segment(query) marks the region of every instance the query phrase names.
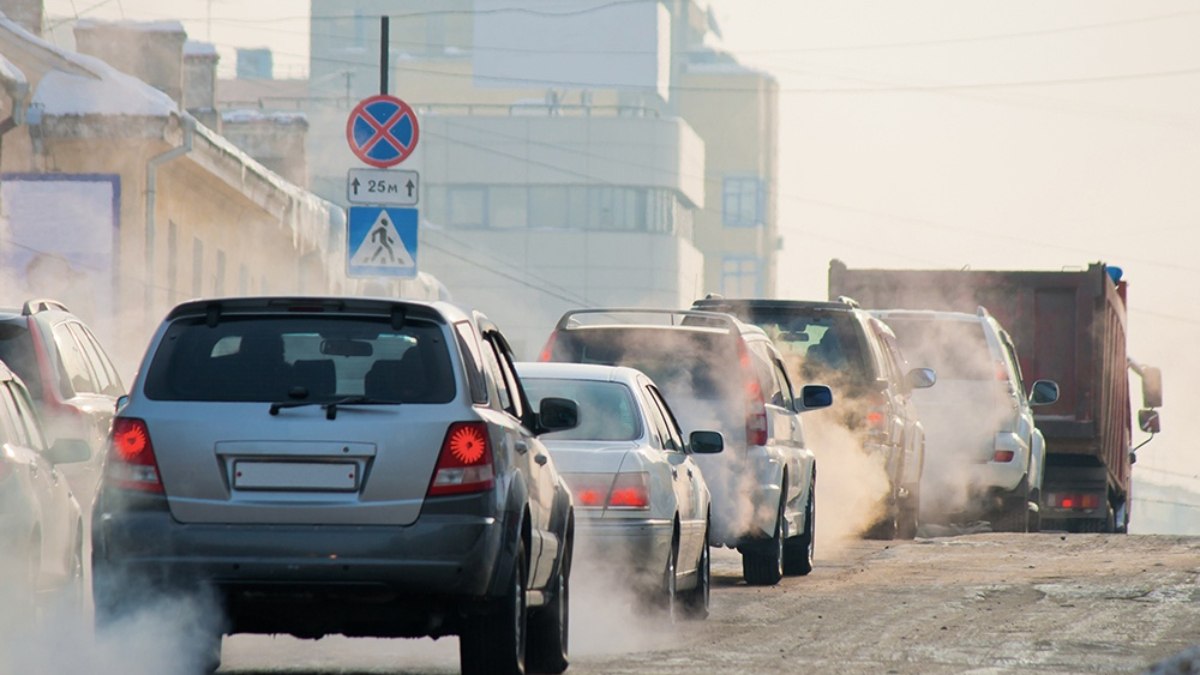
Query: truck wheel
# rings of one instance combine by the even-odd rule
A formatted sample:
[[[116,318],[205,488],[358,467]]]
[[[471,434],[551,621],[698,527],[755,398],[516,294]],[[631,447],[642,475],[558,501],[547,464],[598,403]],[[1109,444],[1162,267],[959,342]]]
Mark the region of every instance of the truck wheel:
[[[460,638],[460,661],[462,675],[485,675],[492,673],[507,675],[523,675],[525,671],[527,614],[526,599],[526,554],[523,542],[518,545],[516,557],[508,583],[508,590],[491,612],[470,617]]]
[[[784,500],[782,496],[772,537],[764,542],[756,542],[742,552],[743,575],[748,585],[770,586],[778,584],[783,575],[784,541],[783,532],[784,510]],[[786,496],[786,485],[781,492]]]
[[[890,494],[886,504],[886,512],[884,516],[873,524],[870,527],[864,535],[865,538],[876,540],[895,540],[898,529],[898,500],[894,491]]]
[[[815,540],[815,479],[810,487],[805,513],[805,527],[803,533],[795,537],[786,539],[784,545],[783,574],[791,576],[803,576],[808,574],[813,570],[814,564]]]

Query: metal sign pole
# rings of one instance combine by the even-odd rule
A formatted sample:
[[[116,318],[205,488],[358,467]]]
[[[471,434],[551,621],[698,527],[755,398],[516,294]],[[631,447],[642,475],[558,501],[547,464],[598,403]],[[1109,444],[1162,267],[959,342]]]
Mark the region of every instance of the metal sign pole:
[[[388,83],[389,65],[388,56],[390,37],[389,39],[390,17],[385,15],[381,17],[380,69],[380,94],[384,95],[388,94]]]

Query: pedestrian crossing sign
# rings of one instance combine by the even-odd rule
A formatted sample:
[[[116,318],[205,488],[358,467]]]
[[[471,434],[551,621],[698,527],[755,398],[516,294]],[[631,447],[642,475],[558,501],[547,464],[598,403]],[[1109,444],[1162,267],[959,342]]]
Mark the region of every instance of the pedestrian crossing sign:
[[[418,210],[414,208],[387,208],[376,206],[355,206],[348,209],[347,246],[347,275],[351,277],[385,277],[414,278],[417,274],[418,225]]]

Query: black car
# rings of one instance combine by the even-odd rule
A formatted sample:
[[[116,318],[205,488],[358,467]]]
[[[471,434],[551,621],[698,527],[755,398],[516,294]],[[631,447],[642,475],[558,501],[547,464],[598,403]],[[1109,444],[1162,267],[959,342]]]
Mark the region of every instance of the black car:
[[[802,382],[820,381],[832,386],[839,396],[831,414],[838,415],[840,423],[861,436],[865,450],[879,456],[888,474],[889,486],[881,516],[865,533],[871,538],[913,538],[917,532],[920,497],[920,482],[924,461],[924,431],[910,397],[912,389],[933,386],[935,373],[925,368],[910,369],[890,328],[848,299],[837,302],[757,299],[728,299],[711,296],[695,302],[692,308],[729,313],[763,328],[789,360],[793,379]]]
[[[578,406],[565,399],[542,399],[539,412],[530,407],[504,336],[486,318],[444,303],[314,297],[306,298],[240,298],[188,302],[171,311],[155,335],[129,398],[116,420],[94,514],[93,557],[97,624],[101,631],[144,602],[196,593],[217,601],[199,657],[216,667],[222,633],[409,637],[459,635],[463,672],[489,673],[560,672],[567,667],[568,587],[574,530],[572,499],[538,433],[575,427]]]

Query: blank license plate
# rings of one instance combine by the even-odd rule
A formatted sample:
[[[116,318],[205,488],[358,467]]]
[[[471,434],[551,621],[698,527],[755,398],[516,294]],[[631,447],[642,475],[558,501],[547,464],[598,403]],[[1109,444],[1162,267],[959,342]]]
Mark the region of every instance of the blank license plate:
[[[353,463],[316,463],[239,461],[234,464],[233,484],[236,489],[355,491],[358,486],[358,466]]]

